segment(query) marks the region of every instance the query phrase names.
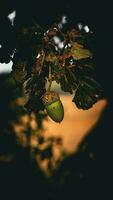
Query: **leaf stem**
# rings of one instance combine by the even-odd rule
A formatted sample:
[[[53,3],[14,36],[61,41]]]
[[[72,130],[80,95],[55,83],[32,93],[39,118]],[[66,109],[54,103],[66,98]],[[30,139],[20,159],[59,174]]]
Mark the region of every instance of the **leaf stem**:
[[[52,74],[51,65],[49,65],[49,78],[48,76],[49,85],[47,91],[50,91],[52,83]]]

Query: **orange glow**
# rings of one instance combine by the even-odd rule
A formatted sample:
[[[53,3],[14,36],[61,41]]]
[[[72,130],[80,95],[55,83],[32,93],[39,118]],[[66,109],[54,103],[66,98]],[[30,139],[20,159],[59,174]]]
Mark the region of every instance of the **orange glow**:
[[[102,112],[106,106],[107,105],[107,101],[105,100],[101,100],[94,105],[91,109],[85,111],[83,110],[79,110],[72,101],[72,97],[71,96],[67,96],[61,95],[61,101],[63,102],[64,108],[64,112],[65,114],[64,119],[60,124],[56,123],[53,121],[48,117],[48,121],[44,120],[43,124],[45,128],[45,137],[56,136],[58,136],[62,138],[63,140],[63,147],[62,147],[66,152],[67,153],[73,153],[78,150],[77,149],[79,145],[84,138],[96,124],[98,121],[100,117]]]

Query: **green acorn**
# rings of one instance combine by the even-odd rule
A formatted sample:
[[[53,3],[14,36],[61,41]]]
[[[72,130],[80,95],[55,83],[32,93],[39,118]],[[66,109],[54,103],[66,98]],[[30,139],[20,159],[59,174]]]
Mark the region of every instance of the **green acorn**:
[[[61,123],[60,122],[63,120],[64,116],[64,110],[63,105],[58,94],[56,92],[52,91],[47,91],[44,95],[42,99],[45,106],[47,112],[49,116],[53,121]]]

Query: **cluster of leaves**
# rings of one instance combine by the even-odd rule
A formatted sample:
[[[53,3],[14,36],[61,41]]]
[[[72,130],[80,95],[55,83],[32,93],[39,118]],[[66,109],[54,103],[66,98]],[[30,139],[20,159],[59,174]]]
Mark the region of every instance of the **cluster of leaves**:
[[[24,95],[26,99],[25,107],[31,111],[36,111],[44,109],[42,101],[42,97],[46,90],[45,87],[46,83],[50,76],[49,71],[49,67],[51,67],[51,77],[52,81],[56,81],[61,87],[64,92],[75,93],[73,101],[79,109],[88,109],[92,107],[102,96],[102,89],[95,79],[94,63],[94,59],[92,53],[87,49],[86,45],[86,41],[89,36],[89,33],[85,33],[81,31],[74,29],[68,31],[64,33],[56,25],[49,29],[50,30],[45,31],[35,23],[32,27],[22,27],[18,30],[17,45],[13,60],[13,69],[11,74],[18,84],[23,86]],[[59,44],[55,42],[55,37],[59,42]],[[62,45],[61,47],[57,46],[61,43]]]

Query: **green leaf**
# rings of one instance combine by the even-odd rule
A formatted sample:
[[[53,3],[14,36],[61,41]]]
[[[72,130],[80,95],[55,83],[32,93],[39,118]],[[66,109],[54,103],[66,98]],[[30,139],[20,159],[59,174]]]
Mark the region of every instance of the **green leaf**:
[[[81,45],[76,42],[74,42],[72,48],[71,49],[71,53],[74,59],[77,60],[88,58],[91,58],[92,57],[92,53],[87,49],[84,48],[83,45]]]

